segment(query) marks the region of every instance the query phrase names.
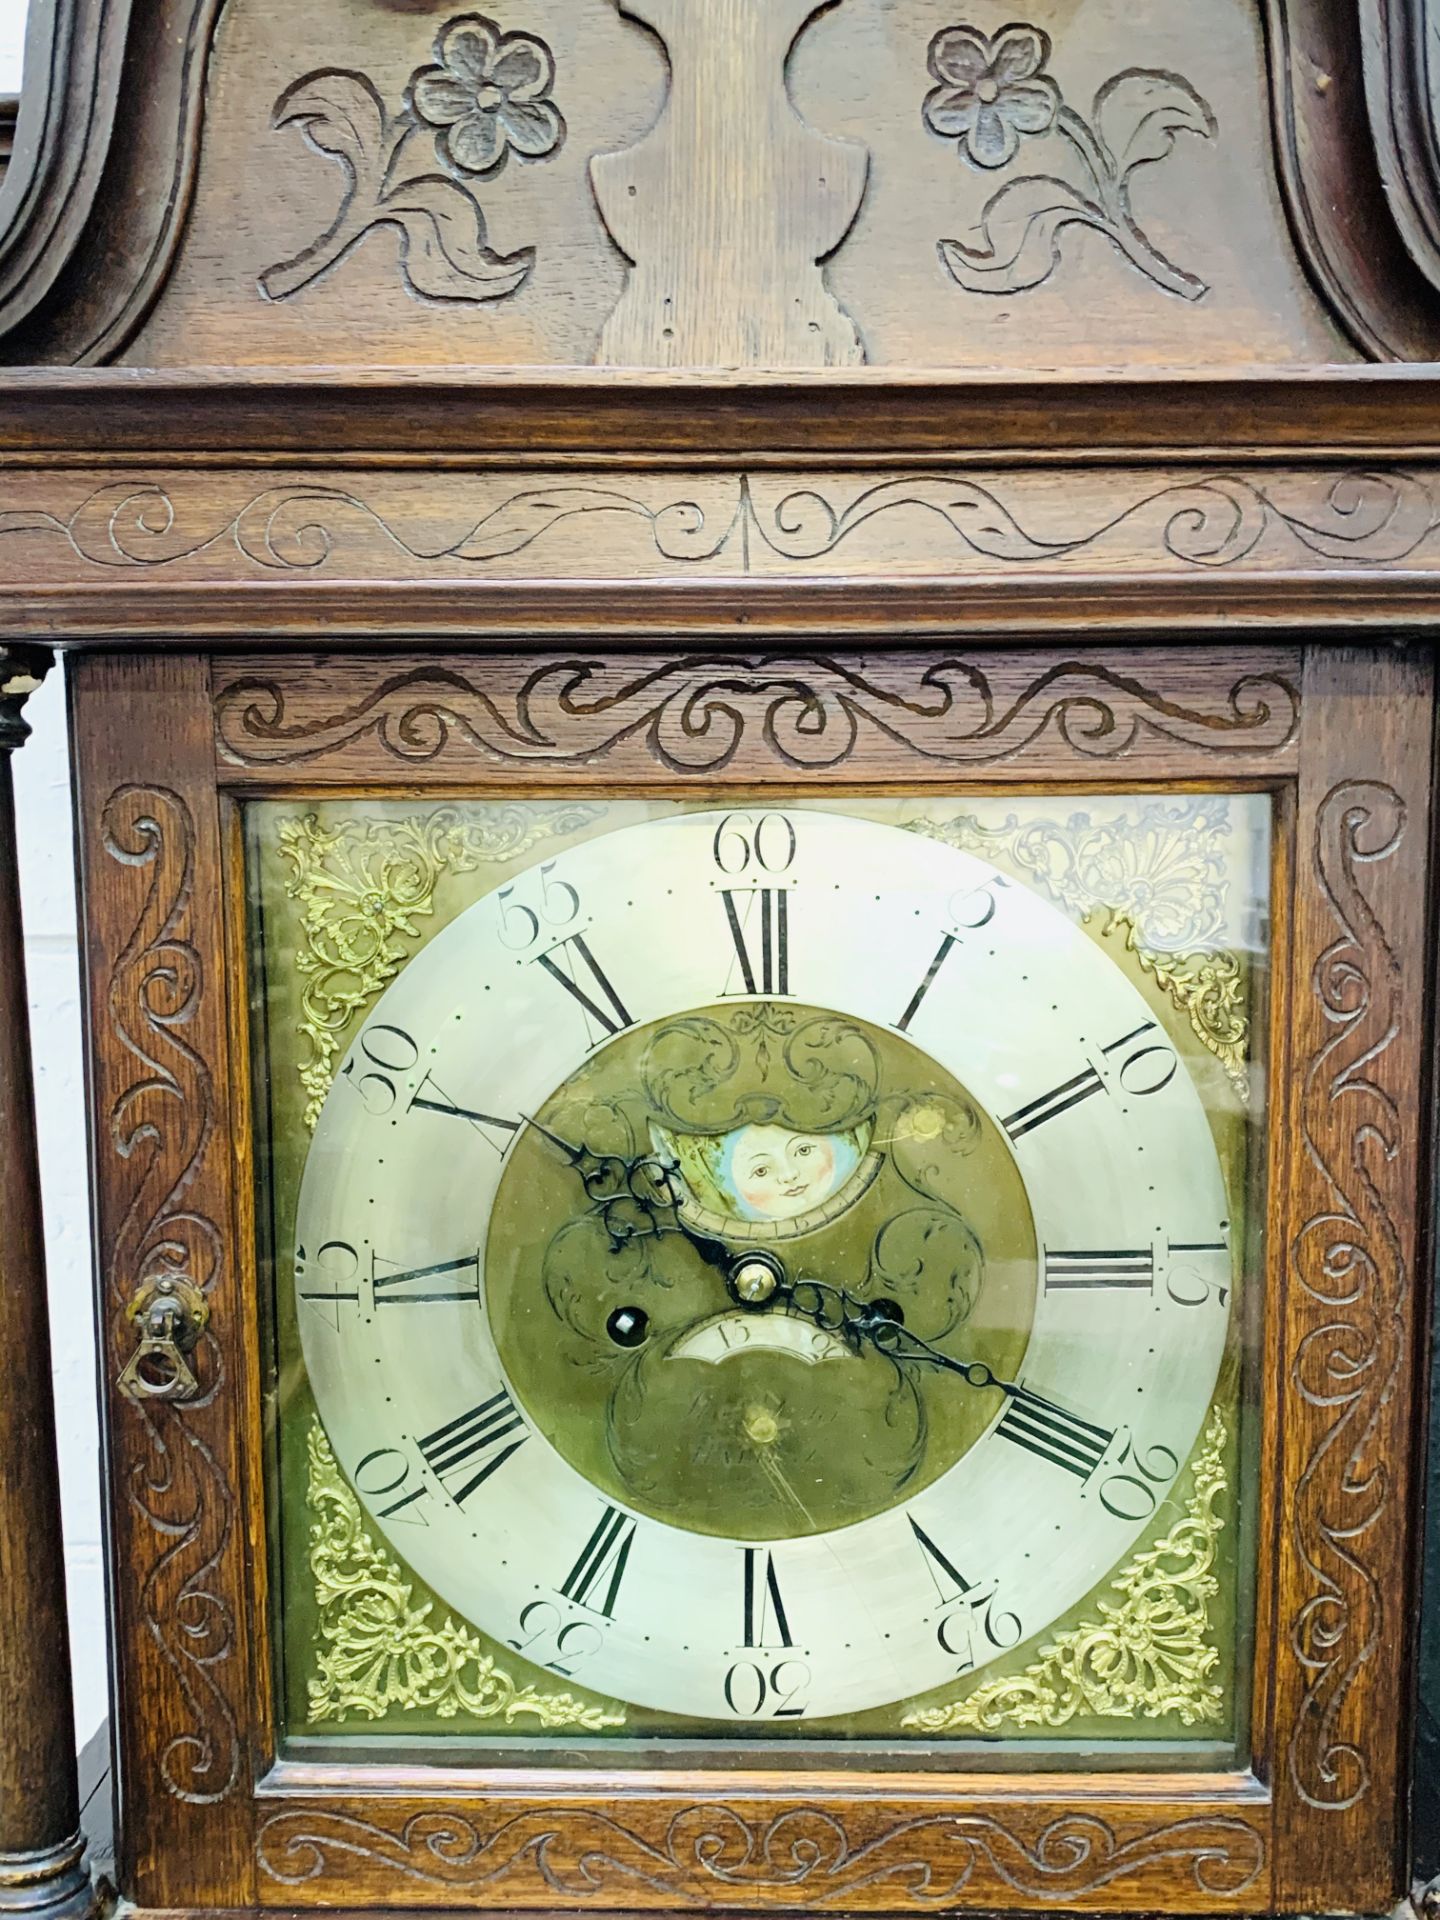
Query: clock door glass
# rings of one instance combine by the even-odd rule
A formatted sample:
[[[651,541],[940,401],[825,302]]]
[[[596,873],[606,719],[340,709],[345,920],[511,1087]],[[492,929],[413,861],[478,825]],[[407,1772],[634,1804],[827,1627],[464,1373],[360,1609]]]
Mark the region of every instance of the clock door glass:
[[[1004,1765],[1229,1766],[1245,1755],[1253,1427],[1248,1365],[1261,1294],[1270,805],[1260,796],[776,797],[687,801],[561,796],[503,803],[346,800],[248,807],[260,1248],[272,1333],[270,1516],[278,1703],[291,1750],[479,1754],[533,1743],[682,1755],[700,1741],[784,1754],[798,1739]]]

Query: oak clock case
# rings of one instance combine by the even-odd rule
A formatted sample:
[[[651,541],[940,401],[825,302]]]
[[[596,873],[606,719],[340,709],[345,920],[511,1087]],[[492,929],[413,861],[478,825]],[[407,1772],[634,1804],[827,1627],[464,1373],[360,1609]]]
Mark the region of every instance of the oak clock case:
[[[245,810],[265,1256],[273,1315],[271,1502],[277,1690],[286,1751],[296,1754],[683,1753],[724,1743],[755,1758],[833,1743],[905,1764],[943,1744],[953,1764],[1186,1769],[1244,1764],[1253,1513],[1244,1499],[1250,1330],[1258,1296],[1270,802],[1262,795],[798,796],[767,792],[693,799],[251,802]]]

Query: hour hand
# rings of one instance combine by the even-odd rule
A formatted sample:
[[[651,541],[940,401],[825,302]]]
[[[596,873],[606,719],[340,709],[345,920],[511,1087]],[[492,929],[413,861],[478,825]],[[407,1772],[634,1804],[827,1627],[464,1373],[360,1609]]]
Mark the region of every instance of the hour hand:
[[[522,1116],[535,1131],[560,1151],[575,1169],[588,1199],[600,1212],[616,1248],[630,1240],[675,1230],[678,1195],[674,1183],[677,1167],[653,1153],[630,1156],[597,1152],[586,1144],[569,1141],[532,1116]]]

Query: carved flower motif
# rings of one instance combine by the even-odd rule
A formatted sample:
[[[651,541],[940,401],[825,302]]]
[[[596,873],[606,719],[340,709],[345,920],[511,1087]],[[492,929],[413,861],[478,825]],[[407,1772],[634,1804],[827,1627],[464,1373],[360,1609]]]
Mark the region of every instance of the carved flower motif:
[[[549,97],[555,81],[554,59],[545,44],[527,34],[503,32],[494,22],[476,13],[453,18],[441,31],[433,45],[436,64],[414,73],[406,97],[415,119],[436,130],[436,146],[442,160],[459,173],[481,175],[498,171],[512,148],[525,158],[539,158],[555,150],[565,131],[565,122]]]
[[[957,139],[973,164],[989,169],[999,168],[1014,158],[1022,136],[1043,134],[1053,126],[1062,100],[1056,83],[1042,72],[1050,53],[1049,37],[1038,28],[1019,24],[1005,27],[993,39],[966,25],[944,29],[935,36],[929,47],[929,68],[938,84],[927,96],[923,108],[926,124],[940,137]]]

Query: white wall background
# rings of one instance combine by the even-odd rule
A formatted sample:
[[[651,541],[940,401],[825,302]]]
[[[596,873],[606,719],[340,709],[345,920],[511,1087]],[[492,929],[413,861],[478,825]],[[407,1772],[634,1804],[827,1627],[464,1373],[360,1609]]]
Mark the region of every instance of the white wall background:
[[[21,77],[21,53],[26,9],[25,0],[0,0],[0,94],[19,93]]]
[[[100,1543],[98,1443],[93,1345],[77,949],[65,705],[61,673],[57,670],[28,708],[35,735],[14,761],[21,853],[21,881],[36,1074],[61,1469],[78,1745],[88,1740],[107,1713],[105,1628]],[[0,94],[20,92],[25,0],[0,0]],[[0,575],[0,634],[4,623],[3,579]]]
[[[86,1742],[107,1713],[104,1612],[100,1544],[99,1478],[78,969],[64,688],[59,668],[27,707],[34,735],[14,760],[26,950],[47,1243],[49,1289],[78,1743]]]

